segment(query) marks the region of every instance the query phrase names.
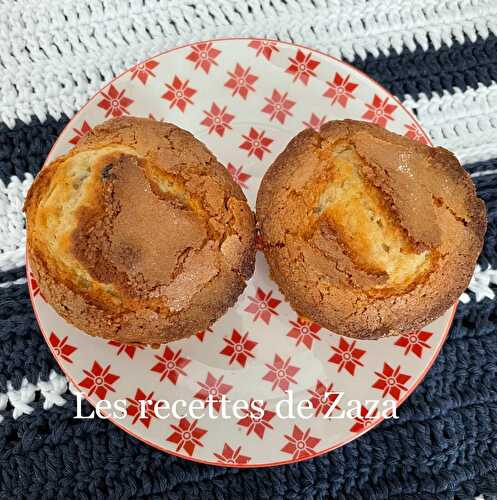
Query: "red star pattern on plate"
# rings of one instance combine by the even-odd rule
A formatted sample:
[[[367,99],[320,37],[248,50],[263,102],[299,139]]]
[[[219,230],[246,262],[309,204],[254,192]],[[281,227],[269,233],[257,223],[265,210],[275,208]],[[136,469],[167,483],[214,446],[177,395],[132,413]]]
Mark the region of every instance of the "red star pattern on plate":
[[[388,96],[383,99],[375,93],[371,104],[366,103],[365,105],[368,110],[362,115],[362,119],[377,124],[382,127],[386,127],[388,121],[392,121],[394,119],[392,116],[393,112],[397,109],[396,105],[388,103],[389,99]]]
[[[207,400],[211,395],[213,401],[214,401],[212,405],[216,411],[219,411],[221,406],[221,402],[220,402],[222,395],[225,395],[234,387],[231,385],[223,383],[224,375],[223,375],[216,379],[209,371],[204,382],[198,381],[197,383],[201,388],[193,397],[200,400]]]
[[[417,124],[413,123],[404,125],[406,131],[404,135],[409,139],[414,140],[420,142],[424,144],[428,144],[428,142],[424,134]]]
[[[207,433],[207,430],[198,427],[198,420],[194,420],[191,422],[185,418],[179,420],[178,424],[171,424],[170,426],[174,432],[165,439],[177,445],[176,448],[176,452],[184,449],[189,456],[192,456],[196,446],[204,447],[200,439]]]
[[[118,92],[117,88],[111,83],[106,91],[101,91],[100,94],[102,95],[103,99],[98,102],[97,106],[105,110],[105,118],[111,116],[114,118],[122,116],[125,114],[129,114],[128,108],[134,101],[134,100],[125,96],[126,90],[125,88]]]
[[[268,114],[271,122],[275,118],[279,122],[283,125],[287,116],[293,116],[290,110],[295,104],[295,102],[287,98],[288,92],[281,93],[275,88],[272,93],[271,97],[265,97],[265,100],[267,103],[261,111]]]
[[[110,372],[111,366],[110,364],[104,368],[95,360],[90,371],[84,369],[83,372],[86,376],[83,380],[79,382],[79,386],[89,390],[88,394],[89,398],[94,392],[100,399],[104,399],[108,391],[115,392],[113,385],[120,377],[117,375]]]
[[[167,377],[175,386],[180,375],[186,376],[184,369],[190,362],[190,359],[181,356],[181,348],[176,353],[167,345],[162,356],[156,355],[154,356],[159,362],[154,365],[150,370],[161,374],[160,381],[162,381]]]
[[[228,163],[227,167],[226,167],[228,171],[231,175],[233,179],[238,185],[244,189],[249,189],[246,183],[252,176],[244,172],[243,171],[243,167],[241,166],[237,169],[232,163]]]
[[[214,453],[214,456],[218,459],[220,463],[231,464],[247,464],[251,459],[250,457],[241,454],[241,446],[239,446],[235,449],[232,448],[225,442],[222,453]]]
[[[279,52],[276,41],[266,40],[252,40],[248,46],[256,50],[256,57],[262,54],[269,62],[274,52]]]
[[[133,359],[137,349],[143,350],[144,348],[143,346],[139,345],[128,344],[117,342],[119,341],[112,340],[107,343],[111,346],[117,348],[117,353],[118,357],[122,352],[125,352],[130,359]]]
[[[196,94],[197,90],[189,86],[189,80],[182,81],[178,76],[174,76],[173,80],[171,84],[166,83],[167,91],[160,97],[170,102],[169,108],[177,107],[180,111],[184,113],[187,105],[193,105],[192,97]]]
[[[298,317],[297,321],[290,321],[290,323],[293,327],[287,334],[287,336],[296,339],[296,343],[297,347],[301,342],[310,350],[312,346],[314,340],[321,340],[317,333],[322,328],[317,324],[313,322],[302,317]]]
[[[310,128],[316,130],[314,131],[319,132],[321,128],[326,121],[326,116],[322,116],[320,119],[318,115],[312,112],[308,122],[304,121],[302,122],[306,128]]]
[[[254,315],[253,320],[255,322],[260,318],[263,322],[269,325],[272,317],[278,315],[276,309],[282,301],[273,297],[272,296],[272,290],[266,293],[258,286],[255,297],[250,296],[248,297],[251,302],[244,310]]]
[[[130,69],[131,75],[131,80],[138,78],[142,84],[146,85],[149,76],[154,77],[156,76],[153,70],[159,65],[158,61],[152,59],[134,66]]]
[[[147,395],[141,388],[137,388],[134,398],[126,398],[128,405],[126,411],[129,416],[133,417],[132,422],[134,426],[138,420],[148,429],[153,418],[155,418],[154,407],[157,401],[153,399],[154,393],[153,391]],[[142,405],[144,409],[142,413],[141,407]],[[143,413],[144,417],[140,416]],[[146,403],[141,403],[143,401]]]
[[[240,366],[245,367],[248,358],[254,358],[252,350],[258,343],[248,338],[249,332],[247,331],[243,336],[235,329],[233,329],[231,338],[224,337],[223,339],[227,344],[220,353],[230,357],[229,361],[229,365],[236,361]]]
[[[289,57],[290,65],[285,71],[293,76],[293,82],[300,80],[306,86],[311,76],[316,76],[315,69],[319,66],[320,62],[312,58],[312,52],[308,52],[307,54],[300,49],[298,49],[294,58]]]
[[[229,78],[224,85],[226,87],[232,90],[232,97],[238,94],[245,100],[250,92],[255,92],[254,84],[259,78],[255,75],[250,73],[251,67],[244,69],[241,65],[237,63],[233,72],[228,71]]]
[[[427,342],[433,334],[427,331],[418,331],[416,332],[410,332],[404,333],[399,337],[397,339],[394,345],[404,348],[404,355],[407,355],[411,352],[417,357],[421,359],[423,354],[423,348],[430,349],[431,347]]]
[[[191,46],[191,51],[186,58],[188,60],[194,62],[194,69],[196,70],[200,68],[207,74],[208,74],[212,65],[218,66],[216,59],[222,51],[215,48],[212,42],[203,42]]]
[[[372,420],[364,417],[372,399],[398,404],[390,392],[382,399],[389,378],[382,372],[385,360],[394,374],[410,377],[398,390],[399,403],[411,392],[439,350],[450,321],[450,312],[422,331],[382,340],[378,343],[339,336],[315,325],[307,331],[303,320],[285,303],[277,288],[268,281],[264,263],[258,257],[258,270],[240,299],[213,327],[182,340],[155,348],[123,344],[79,334],[40,299],[40,289],[29,273],[28,282],[34,307],[48,345],[75,384],[85,379],[89,388],[79,387],[86,394],[93,390],[90,401],[96,403],[101,395],[112,403],[122,399],[126,417],[114,421],[135,437],[179,456],[224,466],[249,467],[293,461],[295,450],[281,451],[290,442],[284,435],[293,437],[293,425],[321,440],[309,453],[339,446],[366,431],[384,417],[381,406]],[[292,136],[304,127],[321,130],[329,119],[344,118],[376,120],[376,111],[384,126],[413,140],[429,141],[418,124],[397,99],[351,67],[314,50],[278,42],[246,39],[195,43],[152,58],[159,64],[141,62],[108,84],[70,122],[51,151],[50,160],[66,153],[69,147],[88,141],[92,128],[117,114],[138,115],[176,124],[201,136],[209,149],[221,156],[226,147],[236,148],[231,158],[224,158],[227,171],[242,188],[250,202],[254,202],[263,173]],[[169,409],[144,406],[145,419],[139,420],[138,406],[145,399],[174,401],[205,397],[211,390],[224,391],[230,400],[250,400],[255,409],[240,410],[225,423],[221,417],[222,405],[210,420],[204,398],[196,410],[207,414],[195,424],[185,408],[178,409],[188,419],[184,430],[179,415],[164,417]],[[281,419],[276,413],[276,404],[287,397],[281,385],[300,393],[301,398],[312,401],[305,413],[311,419]],[[305,357],[312,351],[320,363],[320,373],[308,373]],[[321,421],[335,403],[340,404],[332,416],[347,412],[345,420]],[[359,402],[350,417],[348,402],[359,398]],[[200,428],[208,434],[195,438],[190,431]],[[344,391],[341,402],[333,393],[326,399],[323,394]],[[102,372],[99,376],[91,370],[95,361]],[[285,370],[286,365],[300,371],[292,375]],[[307,64],[310,60],[320,63],[314,69]],[[257,248],[262,248],[261,237],[256,235]],[[224,123],[225,113],[235,118]],[[104,373],[119,380],[104,380]],[[223,123],[214,123],[217,116]],[[292,72],[285,72],[293,64]],[[176,433],[172,441],[166,439]]]
[[[42,294],[37,281],[32,273],[30,271],[29,276],[30,285],[33,297],[40,295],[40,297],[44,300],[43,294]]]
[[[297,460],[314,455],[314,448],[322,440],[311,435],[311,429],[309,428],[305,431],[301,430],[297,425],[294,425],[292,435],[284,435],[288,442],[280,451],[293,455],[293,460]]]
[[[276,413],[267,409],[266,409],[268,402],[263,402],[258,405],[262,411],[262,415],[255,411],[250,410],[252,404],[254,400],[251,398],[249,402],[249,409],[243,410],[241,411],[246,413],[243,418],[238,421],[237,424],[248,429],[246,433],[249,436],[253,431],[260,439],[264,439],[264,434],[267,429],[273,430],[274,428],[270,422],[276,415]]]
[[[210,134],[214,131],[221,137],[223,137],[226,129],[232,130],[232,127],[228,124],[234,119],[234,115],[227,113],[227,105],[221,108],[214,102],[213,102],[209,111],[203,110],[206,116],[201,124],[209,128],[208,133]]]
[[[248,135],[243,135],[244,142],[240,144],[239,148],[248,151],[249,158],[253,154],[260,160],[262,160],[264,153],[271,153],[269,147],[274,140],[265,136],[265,131],[258,132],[255,128],[251,127]]]
[[[311,396],[310,400],[315,411],[315,415],[317,416],[320,414],[326,415],[331,407],[335,401],[339,396],[338,392],[333,390],[333,383],[331,383],[327,386],[319,380],[317,380],[315,389],[310,389],[307,391]],[[335,408],[340,409],[339,404]],[[325,395],[328,393],[333,393],[331,394]]]
[[[383,391],[382,398],[389,394],[397,401],[400,399],[401,391],[407,391],[407,388],[404,384],[410,380],[411,376],[400,372],[400,365],[394,369],[389,364],[385,362],[383,368],[383,372],[374,372],[379,378],[372,386],[372,387]]]
[[[71,345],[67,342],[69,336],[66,336],[61,339],[52,331],[49,338],[50,345],[51,345],[56,355],[60,357],[65,361],[72,364],[71,356],[77,349],[75,346]]]
[[[92,130],[92,128],[86,120],[82,122],[82,124],[80,129],[73,128],[72,130],[73,130],[75,134],[69,141],[70,144],[76,145],[82,137]]]
[[[352,375],[355,375],[356,366],[364,366],[360,360],[366,351],[356,347],[356,342],[355,340],[349,343],[342,336],[339,341],[338,347],[332,346],[332,348],[335,353],[328,361],[338,365],[338,372],[340,372],[344,367],[346,371]]]
[[[208,327],[207,329],[199,331],[195,334],[196,338],[202,342],[203,342],[206,332],[212,333],[213,332],[212,328]]]
[[[278,388],[284,391],[288,390],[290,384],[296,384],[297,382],[293,377],[299,372],[300,368],[290,365],[290,357],[285,360],[275,353],[273,364],[267,364],[265,365],[269,370],[262,379],[272,383],[272,391]]]
[[[323,96],[331,99],[331,104],[333,105],[338,102],[338,103],[342,108],[346,108],[349,99],[356,99],[352,94],[359,85],[350,81],[350,75],[348,75],[344,78],[337,72],[334,77],[333,81],[327,82],[328,88],[323,95]]]
[[[36,279],[32,273],[31,271],[29,274],[29,276],[30,284],[33,296],[37,296],[40,291],[37,280]]]
[[[365,406],[361,406],[360,417],[355,417],[355,422],[351,428],[350,427],[350,432],[357,433],[361,432],[372,425],[378,417],[378,413],[376,409],[372,412],[371,416],[368,416],[369,410]]]

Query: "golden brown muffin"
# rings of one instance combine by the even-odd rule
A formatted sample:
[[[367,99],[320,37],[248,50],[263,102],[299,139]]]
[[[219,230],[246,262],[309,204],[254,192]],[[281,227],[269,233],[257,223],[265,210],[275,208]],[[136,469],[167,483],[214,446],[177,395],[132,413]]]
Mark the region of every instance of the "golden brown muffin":
[[[257,217],[264,249],[272,275],[283,293],[297,311],[329,329],[346,336],[371,339],[418,329],[439,316],[455,302],[468,284],[482,246],[486,225],[484,203],[476,197],[474,185],[453,154],[443,148],[431,148],[368,123],[347,120],[326,123],[319,133],[308,129],[298,134],[270,167],[263,179],[257,198]]]
[[[120,118],[105,122],[83,138],[73,150],[42,169],[28,193],[25,205],[27,220],[27,246],[30,265],[45,298],[65,319],[89,334],[128,343],[157,344],[182,338],[207,327],[233,305],[253,272],[255,256],[255,224],[253,215],[240,188],[208,149],[189,133],[171,124],[138,118]]]

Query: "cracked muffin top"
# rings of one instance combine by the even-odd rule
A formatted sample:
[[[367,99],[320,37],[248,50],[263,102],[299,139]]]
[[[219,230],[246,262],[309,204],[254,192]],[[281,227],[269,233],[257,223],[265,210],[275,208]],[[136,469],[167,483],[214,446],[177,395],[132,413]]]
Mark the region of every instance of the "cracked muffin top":
[[[130,343],[157,344],[183,338],[209,326],[235,302],[254,270],[255,250],[255,228],[253,215],[240,188],[207,148],[187,132],[171,124],[146,119],[125,117],[105,122],[82,139],[69,153],[43,168],[29,191],[25,204],[29,263],[45,298],[64,318],[89,334]]]
[[[468,175],[449,151],[420,144],[368,123],[346,120],[325,123],[320,132],[305,130],[296,136],[265,174],[258,194],[257,217],[265,253],[273,276],[285,296],[299,313],[340,334],[358,338],[376,338],[418,329],[438,317],[454,303],[467,286],[482,247],[486,224],[484,203],[476,197],[474,186]]]

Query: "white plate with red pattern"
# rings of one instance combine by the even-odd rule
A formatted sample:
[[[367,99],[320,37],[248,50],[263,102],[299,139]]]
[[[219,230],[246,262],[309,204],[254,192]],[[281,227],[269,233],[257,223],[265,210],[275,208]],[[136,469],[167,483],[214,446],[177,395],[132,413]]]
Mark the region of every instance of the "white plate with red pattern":
[[[446,337],[455,307],[419,332],[375,341],[356,341],[339,336],[301,318],[288,305],[269,276],[263,254],[258,254],[255,274],[238,301],[212,328],[191,338],[154,349],[123,345],[90,337],[67,323],[45,302],[34,281],[29,280],[32,302],[44,337],[65,374],[94,406],[103,398],[113,405],[120,399],[125,412],[107,411],[114,423],[133,436],[168,453],[196,461],[227,466],[250,467],[291,463],[316,456],[353,440],[382,420],[385,408],[404,401],[430,368]],[[393,131],[424,142],[429,141],[412,115],[391,94],[355,68],[315,50],[277,41],[253,39],[225,39],[193,44],[162,53],[126,71],[95,95],[67,125],[48,156],[47,163],[69,150],[89,129],[111,117],[134,115],[169,121],[191,132],[211,149],[243,189],[252,207],[255,202],[258,186],[266,169],[296,133],[305,127],[319,128],[326,120],[352,118],[374,122]],[[203,406],[210,393],[213,400],[225,395],[225,407],[215,403],[207,415],[197,418],[198,410],[184,416],[178,402],[176,414],[163,418],[168,411],[139,401],[198,401],[197,408]],[[288,409],[289,389],[293,394],[295,418],[285,418]],[[303,400],[302,407],[300,418],[295,407]],[[236,413],[232,402],[242,401]],[[374,399],[380,402],[376,411],[372,408]],[[253,405],[246,411],[244,401]]]

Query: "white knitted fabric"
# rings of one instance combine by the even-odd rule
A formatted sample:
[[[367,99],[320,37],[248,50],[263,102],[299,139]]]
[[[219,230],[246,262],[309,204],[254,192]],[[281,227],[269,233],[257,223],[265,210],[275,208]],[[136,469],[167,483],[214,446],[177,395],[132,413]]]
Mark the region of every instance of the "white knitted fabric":
[[[33,176],[27,172],[23,181],[13,175],[9,184],[5,185],[0,179],[0,271],[7,271],[24,265],[25,255],[25,221],[22,209],[25,196],[33,180]]]
[[[474,274],[468,287],[468,289],[474,292],[477,303],[485,298],[493,300],[495,298],[495,294],[489,285],[493,284],[497,284],[497,271],[489,267],[485,270],[482,270],[480,266],[477,264]],[[463,293],[460,298],[460,302],[466,303],[470,302],[470,297],[468,293]]]
[[[65,400],[62,396],[67,390],[68,385],[65,377],[56,373],[57,372],[51,370],[48,381],[38,381],[37,385],[29,383],[26,378],[23,379],[21,386],[18,390],[14,390],[10,382],[7,383],[7,393],[0,393],[0,411],[11,409],[13,418],[16,419],[25,414],[30,414],[35,410],[31,405],[38,397],[43,399],[43,409],[50,409],[53,405],[62,406],[65,404]],[[0,423],[4,419],[0,414]]]
[[[0,0],[0,67],[5,68],[0,83],[0,121],[13,128],[16,118],[28,122],[36,115],[42,122],[49,115],[59,118],[63,113],[71,117],[95,93],[121,71],[154,54],[185,43],[218,37],[241,36],[271,37],[311,46],[347,60],[361,57],[415,49],[417,44],[427,50],[429,42],[437,49],[444,43],[450,46],[454,40],[463,42],[465,36],[474,41],[477,35],[484,39],[491,33],[497,34],[497,0],[399,0],[393,10],[385,0],[262,0],[246,2],[239,0],[204,0],[193,3],[189,0],[105,0],[27,0],[17,3]],[[454,151],[462,161],[477,161],[497,156],[497,87],[487,87],[415,100],[406,95],[404,104],[417,111],[420,120],[435,142]]]
[[[497,83],[486,87],[480,84],[477,90],[469,89],[464,92],[456,88],[453,94],[446,92],[441,96],[436,95],[429,99],[422,95],[416,102],[408,96],[403,104],[415,111],[424,128],[429,134],[435,144],[445,147],[454,152],[462,163],[467,163],[489,159],[497,157]]]

